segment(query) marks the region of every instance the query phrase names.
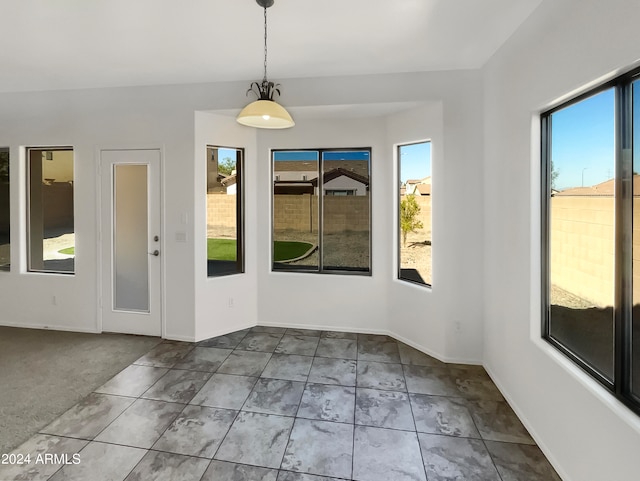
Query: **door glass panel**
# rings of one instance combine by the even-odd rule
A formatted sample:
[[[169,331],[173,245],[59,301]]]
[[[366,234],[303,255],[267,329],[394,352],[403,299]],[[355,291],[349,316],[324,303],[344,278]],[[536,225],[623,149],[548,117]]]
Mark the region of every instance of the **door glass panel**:
[[[553,113],[551,117],[551,151],[549,204],[550,208],[549,242],[550,260],[550,310],[549,335],[610,381],[613,379],[614,315],[614,169],[615,151],[614,128],[615,123],[614,90],[609,89]]]
[[[322,153],[322,181],[321,185],[323,198],[322,217],[322,265],[325,270],[369,271],[370,261],[370,199],[369,195],[370,177],[370,151],[331,151]]]
[[[136,165],[116,164],[114,168],[114,233],[113,240],[114,304],[114,310],[143,311],[149,313],[148,245],[147,165]]]

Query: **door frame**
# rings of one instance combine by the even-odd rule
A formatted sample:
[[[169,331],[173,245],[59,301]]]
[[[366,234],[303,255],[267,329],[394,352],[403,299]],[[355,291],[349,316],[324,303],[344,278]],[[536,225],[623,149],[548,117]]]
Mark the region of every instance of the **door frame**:
[[[163,145],[133,145],[125,143],[117,146],[109,145],[100,145],[95,148],[94,157],[96,196],[96,253],[97,262],[96,277],[96,331],[100,333],[104,332],[103,327],[103,308],[105,301],[103,297],[103,282],[105,269],[109,268],[103,264],[104,235],[102,227],[106,215],[110,216],[111,206],[103,206],[102,169],[101,152],[106,151],[123,151],[154,150],[159,152],[158,182],[159,196],[159,233],[161,240],[160,245],[162,254],[159,260],[159,296],[160,338],[166,339],[166,307],[165,282],[166,262],[164,252],[166,245],[165,219],[164,170],[165,149]]]

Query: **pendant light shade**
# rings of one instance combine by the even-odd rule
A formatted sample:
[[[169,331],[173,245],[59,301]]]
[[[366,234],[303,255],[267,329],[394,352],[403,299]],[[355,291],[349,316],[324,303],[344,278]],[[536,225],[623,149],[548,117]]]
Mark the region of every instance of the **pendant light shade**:
[[[251,91],[259,98],[245,107],[240,113],[237,118],[237,122],[243,125],[256,128],[275,129],[283,129],[292,127],[296,124],[286,109],[273,100],[274,93],[280,95],[279,84],[267,81],[267,8],[273,6],[274,0],[255,0],[259,5],[264,8],[264,76],[261,83],[253,82],[247,92],[247,96]]]
[[[237,122],[250,127],[270,129],[283,129],[292,127],[296,124],[286,109],[273,100],[256,100],[245,107],[240,113],[237,118]]]

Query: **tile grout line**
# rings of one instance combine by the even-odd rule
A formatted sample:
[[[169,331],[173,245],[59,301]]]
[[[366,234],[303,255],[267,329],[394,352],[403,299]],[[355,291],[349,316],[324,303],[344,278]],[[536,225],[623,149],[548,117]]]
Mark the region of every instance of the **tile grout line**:
[[[354,394],[354,410],[352,437],[352,452],[351,475],[350,477],[352,481],[354,476],[355,458],[355,448],[356,426],[357,397],[358,395],[358,371],[359,363],[358,365],[359,349],[359,340],[357,337],[356,342],[356,357]]]

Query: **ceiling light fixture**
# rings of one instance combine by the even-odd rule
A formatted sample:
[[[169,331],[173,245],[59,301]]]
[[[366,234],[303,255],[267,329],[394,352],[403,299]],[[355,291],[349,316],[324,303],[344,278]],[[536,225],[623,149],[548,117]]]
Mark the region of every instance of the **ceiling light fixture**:
[[[237,122],[250,127],[272,129],[283,129],[293,127],[295,123],[286,109],[273,100],[274,93],[280,95],[279,84],[274,83],[267,80],[267,9],[274,4],[274,0],[256,0],[257,4],[264,8],[264,76],[261,83],[253,82],[247,91],[247,95],[251,92],[257,95],[258,99],[245,107],[240,113],[237,118]]]

